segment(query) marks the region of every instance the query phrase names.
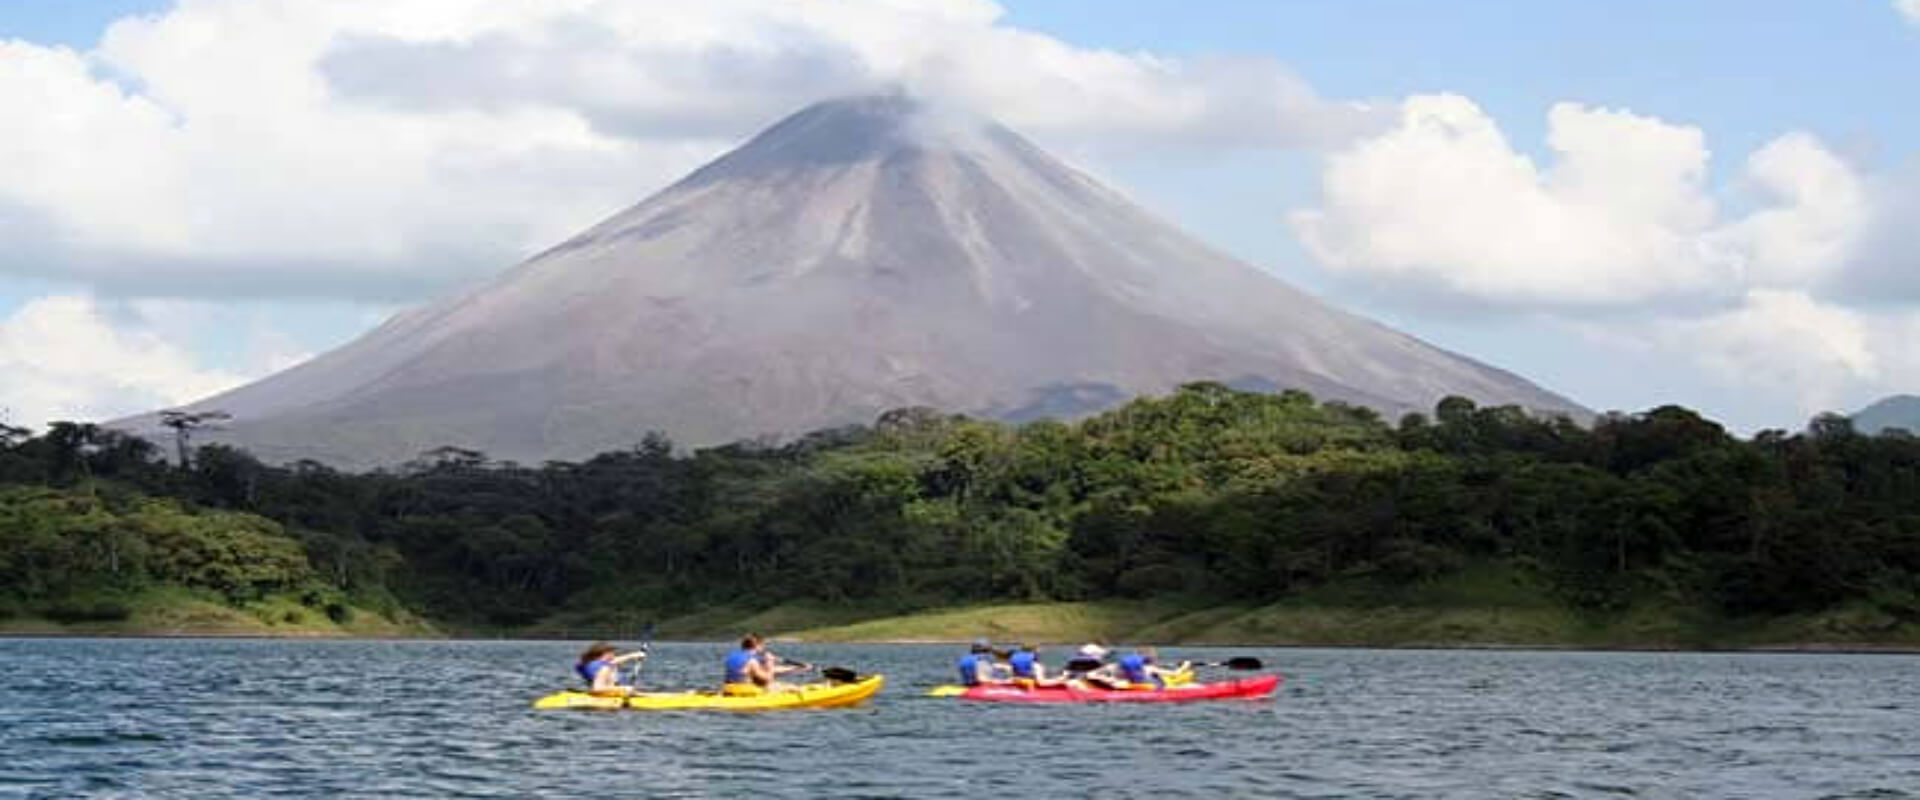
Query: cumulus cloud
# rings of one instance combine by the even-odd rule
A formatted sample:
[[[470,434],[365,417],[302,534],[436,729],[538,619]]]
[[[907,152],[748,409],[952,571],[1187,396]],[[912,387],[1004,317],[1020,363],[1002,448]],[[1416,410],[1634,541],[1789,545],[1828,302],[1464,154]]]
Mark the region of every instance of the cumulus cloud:
[[[54,420],[100,420],[182,403],[225,390],[252,376],[201,366],[186,349],[165,339],[132,308],[114,309],[84,295],[58,295],[34,299],[0,322],[0,369],[8,378],[0,387],[0,408],[7,423],[35,427]]]
[[[1329,267],[1492,301],[1519,304],[1628,302],[1681,287],[1695,289],[1716,283],[1725,269],[1694,244],[1715,213],[1701,186],[1708,155],[1700,131],[1625,113],[1560,104],[1550,113],[1550,144],[1560,161],[1546,170],[1513,149],[1492,118],[1466,97],[1441,95],[1409,98],[1396,129],[1330,156],[1323,177],[1323,208],[1293,213],[1291,222],[1310,252]]]
[[[1850,253],[1847,264],[1835,289],[1837,294],[1861,305],[1880,306],[1920,303],[1920,167],[1877,178],[1869,182],[1867,194],[1873,218],[1866,232]]]
[[[10,242],[0,272],[91,282],[133,294],[319,296],[406,301],[494,271],[636,200],[787,112],[822,96],[897,85],[984,110],[1041,136],[1167,146],[1315,147],[1369,131],[1382,112],[1359,104],[1325,100],[1277,62],[1188,60],[1080,47],[1004,24],[999,6],[980,0],[721,0],[697,4],[650,0],[197,0],[154,15],[121,20],[89,51],[0,41],[0,231]]]
[[[1898,12],[1904,16],[1910,22],[1920,26],[1920,0],[1894,0],[1894,6]]]
[[[1726,383],[1756,387],[1793,397],[1803,415],[1839,407],[1852,390],[1882,384],[1883,360],[1875,345],[1889,342],[1874,335],[1874,323],[1855,311],[1820,302],[1800,290],[1756,289],[1747,292],[1738,307],[1702,318],[1660,322],[1655,333],[1669,351],[1687,353]]]
[[[1290,222],[1311,253],[1324,265],[1353,277],[1395,283],[1399,289],[1500,306],[1598,308],[1689,298],[1732,299],[1749,287],[1803,286],[1829,278],[1844,264],[1871,216],[1862,179],[1811,135],[1792,132],[1751,155],[1743,172],[1761,207],[1744,216],[1726,220],[1705,180],[1710,154],[1701,130],[1623,111],[1559,103],[1548,113],[1550,163],[1544,166],[1514,149],[1490,117],[1466,97],[1438,95],[1409,98],[1396,128],[1329,156],[1323,177],[1321,207],[1292,213]]]
[[[441,108],[459,109],[558,108],[578,112],[604,132],[652,138],[672,133],[730,137],[793,109],[800,99],[900,87],[984,113],[1042,137],[1183,146],[1299,147],[1340,142],[1384,124],[1383,108],[1321,99],[1311,86],[1271,59],[1213,57],[1185,60],[1088,48],[999,24],[1000,7],[984,2],[919,3],[732,0],[693,8],[649,2],[590,3],[468,37],[365,36],[341,40],[319,64],[332,87],[344,95],[398,109]]]
[[[1613,343],[1623,359],[1662,357],[1692,363],[1717,382],[1777,398],[1804,414],[1856,405],[1881,394],[1912,390],[1920,356],[1908,356],[1920,327],[1920,174],[1876,175],[1855,167],[1809,133],[1787,132],[1747,155],[1723,187],[1709,183],[1711,151],[1704,131],[1627,111],[1560,103],[1548,112],[1547,159],[1536,159],[1510,143],[1494,120],[1464,96],[1409,97],[1394,128],[1327,155],[1318,206],[1292,213],[1288,220],[1310,254],[1330,271],[1417,310],[1469,308],[1558,317]]]

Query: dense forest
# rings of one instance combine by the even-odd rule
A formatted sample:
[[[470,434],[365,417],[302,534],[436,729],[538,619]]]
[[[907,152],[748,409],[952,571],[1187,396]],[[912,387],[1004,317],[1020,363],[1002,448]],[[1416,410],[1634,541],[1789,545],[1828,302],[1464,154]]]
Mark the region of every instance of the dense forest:
[[[118,599],[153,585],[183,586],[236,603],[275,593],[335,615],[357,608],[406,609],[456,624],[525,625],[557,612],[611,606],[688,610],[717,602],[773,604],[799,600],[903,609],[992,600],[1183,597],[1233,602],[1274,600],[1330,585],[1406,585],[1492,562],[1534,577],[1565,605],[1603,615],[1647,603],[1690,603],[1732,615],[1771,615],[1864,603],[1906,623],[1920,618],[1920,440],[1899,429],[1864,437],[1843,416],[1816,417],[1805,432],[1766,431],[1744,441],[1683,407],[1602,416],[1587,426],[1454,398],[1390,424],[1372,411],[1293,392],[1261,395],[1201,382],[1073,423],[1045,421],[1016,426],[913,408],[889,412],[870,425],[820,431],[787,443],[746,442],[684,454],[657,433],[580,463],[515,464],[449,446],[396,469],[349,475],[310,461],[274,467],[221,444],[198,447],[184,467],[153,443],[89,424],[54,423],[42,434],[0,427],[0,614],[81,620],[125,615]]]

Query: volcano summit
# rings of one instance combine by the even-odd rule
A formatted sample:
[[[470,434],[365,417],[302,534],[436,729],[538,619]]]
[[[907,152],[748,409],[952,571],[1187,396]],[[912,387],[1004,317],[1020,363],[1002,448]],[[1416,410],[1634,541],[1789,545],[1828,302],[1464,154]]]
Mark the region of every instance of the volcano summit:
[[[1549,411],[1578,412],[1577,406],[1518,377],[1325,305],[1263,271],[1214,251],[997,124],[947,119],[908,97],[891,95],[832,100],[805,108],[655,195],[512,269],[479,290],[403,313],[355,341],[295,367],[188,407],[232,412],[232,429],[219,436],[274,462],[306,457],[350,467],[394,463],[444,444],[518,460],[569,459],[630,445],[652,429],[694,446],[872,420],[884,410],[915,404],[1007,420],[1084,413],[1193,380],[1217,380],[1245,388],[1296,388],[1393,413],[1426,408],[1448,393]]]

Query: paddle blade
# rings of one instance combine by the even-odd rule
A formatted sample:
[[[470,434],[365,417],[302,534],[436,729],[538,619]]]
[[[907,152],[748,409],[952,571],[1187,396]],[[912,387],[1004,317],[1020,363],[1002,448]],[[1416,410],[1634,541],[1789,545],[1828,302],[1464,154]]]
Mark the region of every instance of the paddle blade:
[[[956,685],[940,685],[928,691],[927,696],[932,697],[951,697],[964,695],[967,691],[968,687]]]
[[[842,667],[828,667],[821,670],[821,674],[829,681],[837,683],[851,683],[856,682],[861,678],[856,671]]]
[[[1235,657],[1229,659],[1222,664],[1230,669],[1241,670],[1255,670],[1263,668],[1264,664],[1260,659],[1252,657]]]

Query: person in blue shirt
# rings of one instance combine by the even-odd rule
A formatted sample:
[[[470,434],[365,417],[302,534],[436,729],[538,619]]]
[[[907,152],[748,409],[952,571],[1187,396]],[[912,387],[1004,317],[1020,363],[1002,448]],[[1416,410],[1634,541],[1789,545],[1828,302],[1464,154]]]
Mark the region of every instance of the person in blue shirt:
[[[1061,677],[1049,678],[1044,665],[1040,662],[1037,648],[1032,643],[1022,643],[1008,657],[1006,663],[1013,683],[1025,688],[1050,687],[1064,685],[1065,679]]]
[[[962,685],[975,686],[986,684],[1003,684],[1008,682],[1003,678],[999,677],[998,672],[1005,669],[1005,665],[996,663],[991,645],[985,639],[974,641],[968,653],[960,658],[956,664]]]
[[[1094,674],[1113,683],[1119,688],[1140,689],[1164,689],[1167,684],[1167,676],[1182,671],[1189,666],[1184,662],[1174,669],[1166,669],[1157,665],[1157,650],[1150,646],[1142,646]]]
[[[611,644],[603,641],[593,643],[581,655],[575,668],[576,672],[588,685],[588,692],[597,696],[624,696],[632,693],[637,688],[619,684],[619,665],[632,661],[647,658],[645,650],[619,654]]]
[[[725,694],[739,696],[786,690],[790,687],[778,681],[779,676],[806,669],[803,665],[783,664],[777,656],[766,650],[764,640],[758,635],[749,633],[742,638],[739,648],[726,657],[722,690]]]

